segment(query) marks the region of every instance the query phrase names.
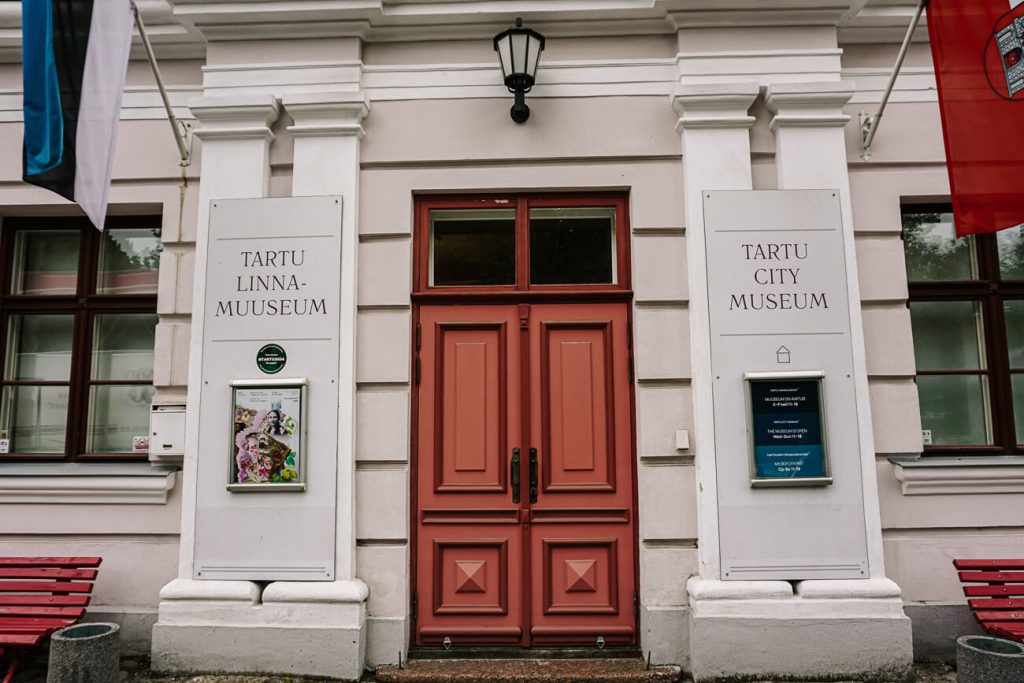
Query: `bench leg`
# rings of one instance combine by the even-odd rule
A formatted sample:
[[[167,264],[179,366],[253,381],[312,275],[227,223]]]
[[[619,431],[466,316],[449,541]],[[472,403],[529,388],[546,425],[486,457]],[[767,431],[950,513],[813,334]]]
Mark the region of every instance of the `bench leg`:
[[[22,663],[24,657],[23,653],[15,651],[15,652],[11,654],[11,660],[6,673],[3,679],[2,683],[12,683],[15,674]]]

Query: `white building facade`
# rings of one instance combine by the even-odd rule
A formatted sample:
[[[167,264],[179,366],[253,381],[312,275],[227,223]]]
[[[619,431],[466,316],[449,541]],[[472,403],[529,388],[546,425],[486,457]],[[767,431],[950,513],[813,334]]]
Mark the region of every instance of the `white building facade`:
[[[21,181],[20,32],[0,28],[0,320],[4,367],[0,401],[0,554],[103,556],[90,618],[121,622],[125,651],[152,653],[154,668],[169,671],[259,671],[358,678],[364,670],[441,647],[622,647],[706,679],[731,676],[905,675],[912,660],[951,659],[954,637],[976,630],[950,561],[960,557],[1018,557],[1024,554],[1024,406],[1016,380],[1024,339],[1013,287],[1024,237],[1019,230],[954,243],[942,135],[926,27],[920,27],[869,155],[862,150],[861,114],[874,114],[916,3],[882,0],[515,2],[154,2],[140,2],[177,115],[188,127],[192,161],[183,171],[142,50],[129,66],[106,233],[95,232],[69,203]],[[758,467],[757,381],[815,386],[814,414],[825,466],[803,487]],[[492,37],[519,17],[546,37],[526,124],[513,123]],[[301,465],[262,488],[246,487],[241,473],[246,431],[274,435],[253,421],[260,409],[293,419],[282,441]],[[224,308],[258,301],[288,301],[288,314]],[[283,370],[259,364],[270,344],[282,347]],[[20,10],[11,6],[2,25],[17,27]]]

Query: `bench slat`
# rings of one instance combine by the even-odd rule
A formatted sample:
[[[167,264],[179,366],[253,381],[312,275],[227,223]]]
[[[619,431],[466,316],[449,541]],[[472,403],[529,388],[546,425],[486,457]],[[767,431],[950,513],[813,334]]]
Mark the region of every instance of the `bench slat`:
[[[978,620],[984,623],[989,622],[1000,622],[1011,621],[1015,622],[1019,621],[1024,622],[1024,612],[1002,611],[978,611],[975,615]]]
[[[1000,582],[1017,583],[1024,582],[1024,571],[1017,572],[995,571],[962,571],[958,573],[961,582]]]
[[[0,578],[43,579],[75,579],[92,580],[96,578],[98,572],[94,569],[64,569],[44,567],[36,568],[11,568],[0,566]]]
[[[97,557],[0,557],[0,567],[43,567],[66,568],[95,568],[101,564],[103,558]]]
[[[0,644],[11,646],[28,647],[33,647],[38,645],[45,636],[41,634],[37,635],[29,634],[8,634],[0,632]]]
[[[23,605],[46,606],[86,606],[91,602],[91,595],[6,595],[0,594],[0,606],[14,606]]]
[[[85,607],[48,607],[26,606],[0,606],[0,617],[61,617],[79,619],[85,612]]]
[[[963,590],[966,596],[970,597],[987,596],[995,597],[1000,596],[1011,596],[1024,595],[1024,584],[1012,585],[981,586],[964,586]]]
[[[44,628],[61,628],[67,625],[73,624],[78,619],[72,618],[23,617],[5,616],[0,616],[0,627],[16,627],[20,626]]]
[[[952,560],[956,569],[961,570],[1024,570],[1024,559],[974,559],[970,560]]]
[[[1024,624],[1019,622],[989,621],[982,624],[987,628],[996,628],[1011,632],[1024,634]]]
[[[991,610],[1000,609],[1024,609],[1024,599],[1017,599],[981,598],[979,599],[968,599],[968,605],[973,610],[982,610],[987,609]]]
[[[0,581],[0,591],[21,592],[42,592],[65,593],[88,593],[92,591],[93,587],[93,583],[75,582],[62,582]]]

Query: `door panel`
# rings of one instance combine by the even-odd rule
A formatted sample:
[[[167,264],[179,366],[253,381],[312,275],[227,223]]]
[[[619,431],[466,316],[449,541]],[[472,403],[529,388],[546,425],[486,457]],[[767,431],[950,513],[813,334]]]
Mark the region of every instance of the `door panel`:
[[[635,545],[633,523],[632,432],[626,304],[537,305],[422,307],[420,311],[421,365],[417,425],[417,644],[437,645],[448,635],[456,645],[593,645],[599,635],[609,644],[634,644]],[[513,497],[512,452],[519,452],[520,490]]]
[[[532,305],[530,314],[531,442],[537,444],[541,480],[536,502],[531,505],[532,641],[536,644],[594,644],[599,635],[608,643],[634,643],[634,536],[632,524],[632,427],[628,369],[627,309],[620,304],[558,305]]]
[[[561,491],[614,490],[615,464],[613,366],[611,322],[544,322],[539,323],[539,352],[540,368],[538,390],[540,405],[541,450],[548,455],[543,462],[543,491],[548,492]],[[545,308],[537,307],[534,312],[543,316]]]
[[[519,644],[522,638],[523,606],[523,534],[517,505],[512,503],[509,475],[510,449],[520,444],[520,350],[517,308],[511,307],[423,307],[420,312],[421,358],[418,425],[417,632],[417,644],[436,645],[446,636],[474,644]]]
[[[505,321],[472,323],[435,323],[433,333],[437,341],[436,367],[435,415],[441,416],[441,424],[436,427],[434,455],[435,459],[436,491],[489,491],[503,493],[505,488],[508,418],[507,396],[509,379],[507,366],[508,326]]]

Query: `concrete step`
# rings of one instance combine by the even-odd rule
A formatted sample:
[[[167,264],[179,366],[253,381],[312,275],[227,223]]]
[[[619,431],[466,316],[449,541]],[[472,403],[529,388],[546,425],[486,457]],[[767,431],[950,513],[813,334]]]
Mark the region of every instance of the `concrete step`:
[[[602,681],[610,683],[673,683],[680,680],[681,672],[678,666],[648,666],[641,658],[584,659],[414,659],[400,667],[392,665],[378,667],[374,680],[378,683],[576,683],[580,681]]]

